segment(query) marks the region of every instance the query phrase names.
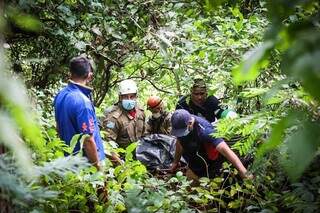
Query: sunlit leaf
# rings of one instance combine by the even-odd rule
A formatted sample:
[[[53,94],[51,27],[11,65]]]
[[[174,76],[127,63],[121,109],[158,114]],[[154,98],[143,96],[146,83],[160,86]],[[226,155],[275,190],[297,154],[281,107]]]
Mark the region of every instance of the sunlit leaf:
[[[291,62],[290,66],[288,66],[284,67],[285,71],[290,75],[295,77],[297,79],[301,80],[304,88],[313,96],[319,100],[320,100],[320,91],[319,87],[320,79],[320,51],[315,51],[313,52],[308,52],[302,55],[300,55]]]
[[[286,152],[287,156],[282,156],[282,163],[288,174],[291,180],[297,180],[302,174],[310,163],[311,163],[320,147],[320,135],[319,128],[320,130],[320,125],[314,122],[307,121],[302,123],[302,127],[294,133],[290,135],[286,142],[287,147]]]
[[[2,111],[0,111],[0,124],[1,122],[2,126],[0,129],[0,142],[1,142],[12,151],[15,157],[22,174],[26,175],[26,177],[31,179],[34,177],[33,164],[29,151],[22,140],[19,136],[19,132],[17,128],[14,124],[12,120]]]
[[[245,98],[250,98],[254,97],[259,96],[265,93],[270,89],[267,88],[245,88],[239,95]]]
[[[226,2],[226,0],[204,0],[206,8],[208,11],[212,11],[211,10],[216,8]]]
[[[269,53],[269,51],[273,46],[273,42],[271,41],[266,41],[256,48],[246,53],[246,55],[243,62],[237,67],[233,70],[232,75],[233,73],[233,79],[236,84],[240,84],[245,82],[248,81],[252,81],[256,79],[260,73],[260,69],[264,67],[268,64],[268,60],[266,59]]]
[[[8,15],[18,27],[24,30],[29,31],[36,31],[34,32],[40,31],[42,27],[42,23],[36,17],[32,15],[26,14],[18,10],[17,8],[9,7],[7,11],[8,13]]]
[[[138,144],[139,143],[134,142],[136,143],[131,143],[126,149],[126,160],[132,160],[133,154],[132,154],[133,152],[136,148]]]
[[[259,147],[258,151],[257,152],[257,157],[260,158],[267,152],[276,148],[283,142],[285,136],[284,134],[286,129],[294,124],[296,120],[295,114],[294,113],[290,113],[287,117],[281,119],[278,123],[273,126],[271,135],[268,141],[267,141]]]

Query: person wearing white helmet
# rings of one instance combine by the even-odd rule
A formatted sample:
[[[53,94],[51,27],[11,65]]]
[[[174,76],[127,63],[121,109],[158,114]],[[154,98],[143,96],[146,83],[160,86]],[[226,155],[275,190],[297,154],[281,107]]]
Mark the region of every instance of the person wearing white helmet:
[[[145,114],[142,108],[137,105],[137,86],[135,82],[130,79],[120,81],[119,86],[119,101],[111,107],[107,108],[105,112],[105,116],[103,120],[103,127],[107,134],[107,140],[114,141],[118,144],[120,148],[126,148],[130,143],[135,142],[142,136],[144,135],[145,129]]]

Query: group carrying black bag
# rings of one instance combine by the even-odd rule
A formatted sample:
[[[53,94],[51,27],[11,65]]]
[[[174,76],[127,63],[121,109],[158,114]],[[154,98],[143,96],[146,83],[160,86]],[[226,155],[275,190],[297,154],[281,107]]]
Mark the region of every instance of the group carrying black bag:
[[[152,134],[147,136],[143,137],[139,140],[139,144],[136,149],[136,159],[143,163],[147,168],[151,170],[158,169],[169,169],[174,159],[175,152],[176,146],[176,138],[172,136],[160,134]]]

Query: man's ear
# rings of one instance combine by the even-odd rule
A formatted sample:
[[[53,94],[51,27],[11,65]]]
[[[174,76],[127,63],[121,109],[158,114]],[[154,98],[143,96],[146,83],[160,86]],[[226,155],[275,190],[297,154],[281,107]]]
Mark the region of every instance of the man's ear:
[[[87,83],[90,83],[93,79],[93,74],[94,73],[90,72],[86,75],[85,79]]]
[[[92,80],[93,74],[92,72],[89,72],[87,76],[87,79],[88,77],[91,81]]]
[[[189,120],[188,125],[192,125],[193,126],[195,118],[194,120],[194,117],[191,117],[190,122]]]

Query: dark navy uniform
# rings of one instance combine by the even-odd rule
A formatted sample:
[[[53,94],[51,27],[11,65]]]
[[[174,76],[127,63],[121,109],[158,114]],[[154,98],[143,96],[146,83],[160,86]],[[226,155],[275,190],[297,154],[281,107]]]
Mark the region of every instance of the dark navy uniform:
[[[184,96],[180,98],[176,106],[176,109],[184,109],[188,111],[188,112],[197,116],[202,117],[209,121],[209,122],[213,122],[220,117],[223,110],[220,106],[220,103],[218,99],[214,96],[208,96],[203,106],[199,106],[193,103],[191,99],[190,95],[188,96]]]
[[[183,149],[183,156],[186,160],[190,169],[199,177],[205,177],[212,178],[218,174],[219,174],[220,170],[225,159],[216,149],[216,146],[224,140],[220,138],[215,138],[210,135],[215,131],[213,126],[206,120],[198,116],[194,116],[195,120],[193,129],[187,136],[179,137],[178,138]]]

